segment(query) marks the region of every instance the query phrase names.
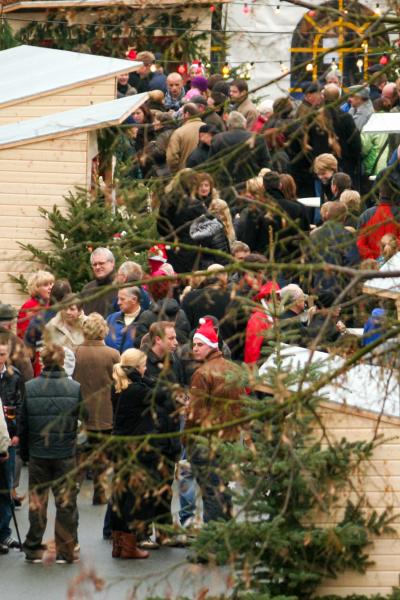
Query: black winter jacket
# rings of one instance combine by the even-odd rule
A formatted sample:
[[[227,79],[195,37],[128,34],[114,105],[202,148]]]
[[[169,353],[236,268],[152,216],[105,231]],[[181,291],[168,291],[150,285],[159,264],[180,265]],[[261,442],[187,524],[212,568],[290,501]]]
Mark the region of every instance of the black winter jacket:
[[[263,136],[255,134],[244,129],[237,128],[215,135],[210,148],[210,158],[217,160],[220,167],[216,175],[217,187],[222,191],[230,186],[244,182],[258,174],[262,167],[271,167],[271,160],[269,151]]]
[[[152,382],[152,384],[157,391],[157,429],[160,433],[175,432],[179,431],[180,426],[179,419],[177,412],[178,408],[174,398],[175,393],[181,389],[184,383],[184,377],[183,368],[179,359],[173,354],[169,355],[165,361],[159,360],[161,359],[150,350],[147,353],[147,366],[146,375]],[[181,451],[181,443],[179,437],[158,440],[158,446],[164,454],[172,458],[177,459]]]
[[[142,377],[137,370],[133,368],[130,368],[125,371],[131,382],[127,388],[118,394],[113,386],[112,393],[112,401],[114,409],[114,421],[113,434],[123,436],[148,434],[156,432],[156,428],[153,416],[155,412],[155,408],[152,404],[155,398],[152,382],[146,377]]]
[[[166,298],[158,301],[153,304],[150,309],[143,311],[136,323],[136,330],[135,345],[139,348],[143,336],[148,333],[151,324],[155,322],[165,320],[170,322],[175,326],[178,342],[181,344],[187,342],[190,331],[190,326],[185,313],[179,306],[178,302],[174,299],[170,298]]]
[[[20,452],[23,460],[28,460],[30,456],[35,458],[56,459],[72,458],[76,452],[77,427],[81,400],[80,384],[68,378],[65,370],[50,370],[44,369],[41,375],[26,384],[26,398],[22,406],[19,432],[20,438]]]
[[[163,200],[160,207],[157,223],[158,232],[163,236],[165,240],[189,245],[193,245],[193,241],[190,235],[190,225],[196,218],[206,213],[206,208],[203,203],[198,200],[183,196],[177,197],[170,195]],[[175,247],[168,252],[169,262],[173,265],[175,272],[180,273],[192,271],[197,257],[197,250]]]
[[[191,224],[190,233],[193,245],[197,245],[202,248],[206,248],[213,250],[221,251],[229,255],[230,251],[229,241],[226,235],[223,223],[216,217],[209,214],[205,214],[198,218]],[[219,255],[217,256],[213,253],[201,252],[196,265],[200,270],[206,270],[213,263],[223,264],[229,263],[229,259]]]
[[[4,373],[0,374],[0,395],[6,420],[8,431],[10,438],[17,435],[18,431],[18,425],[20,418],[22,404],[25,398],[25,388],[21,373],[17,368],[9,365]]]

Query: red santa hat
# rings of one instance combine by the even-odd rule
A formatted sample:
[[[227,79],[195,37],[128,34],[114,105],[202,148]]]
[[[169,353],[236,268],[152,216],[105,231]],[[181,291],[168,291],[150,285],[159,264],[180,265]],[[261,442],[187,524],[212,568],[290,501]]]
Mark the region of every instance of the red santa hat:
[[[263,285],[260,289],[256,296],[255,294],[254,300],[257,300],[261,301],[266,298],[267,298],[274,292],[276,293],[280,291],[280,287],[276,282],[272,281],[269,281]]]
[[[193,340],[197,339],[201,341],[207,345],[212,348],[218,348],[218,335],[216,331],[213,323],[211,319],[201,318],[199,321],[199,326],[196,331],[193,337]]]
[[[160,243],[153,246],[149,249],[148,254],[148,258],[149,260],[158,261],[162,263],[166,263],[168,259],[167,252],[167,248],[165,244]]]

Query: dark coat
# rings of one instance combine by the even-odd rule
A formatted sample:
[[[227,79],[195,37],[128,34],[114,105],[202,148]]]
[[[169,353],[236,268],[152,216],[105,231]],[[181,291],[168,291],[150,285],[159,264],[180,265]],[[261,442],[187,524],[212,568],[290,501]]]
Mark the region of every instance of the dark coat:
[[[21,408],[25,398],[25,388],[22,376],[18,369],[10,365],[4,373],[0,374],[0,397],[6,419],[8,431],[10,438],[17,435],[18,431],[18,426],[21,412]],[[7,409],[8,407],[12,408],[15,415],[14,419],[9,417]]]
[[[84,301],[82,306],[85,314],[88,315],[94,312],[97,312],[105,318],[113,311],[113,307],[117,298],[118,290],[112,287],[114,277],[114,273],[112,273],[104,279],[98,280],[94,280],[86,284],[82,289],[81,296]],[[97,297],[92,298],[93,294]],[[100,294],[101,290],[104,293]],[[88,298],[86,301],[83,299]]]
[[[239,219],[235,223],[235,228],[237,240],[241,241],[247,244],[252,252],[257,253],[264,254],[267,250],[269,242],[269,233],[277,228],[277,223],[272,219],[267,216],[267,207],[263,207],[255,205],[248,205],[241,210]]]
[[[360,263],[360,257],[356,242],[355,235],[347,230],[342,224],[334,221],[327,221],[312,234],[309,249],[312,254],[309,259],[313,262],[322,262],[334,265],[352,267]],[[338,295],[343,290],[347,283],[346,278],[337,273],[331,272],[320,271],[315,273],[313,280],[313,287],[315,292],[320,298],[325,307],[331,305]]]
[[[220,322],[220,328],[221,336],[227,344],[231,352],[232,360],[239,361],[243,361],[244,356],[245,336],[247,323],[251,315],[254,308],[254,303],[251,298],[256,294],[249,286],[245,286],[236,293],[236,297],[231,300],[226,309],[224,317]]]
[[[28,460],[30,455],[35,458],[56,459],[72,458],[76,452],[76,444],[78,419],[81,408],[81,401],[80,384],[68,378],[64,370],[50,370],[44,369],[41,375],[26,384],[26,399],[22,406],[19,432],[20,438],[20,452],[23,460]]]
[[[193,245],[193,241],[190,235],[190,226],[195,219],[206,213],[206,208],[203,203],[196,199],[192,199],[188,197],[178,198],[170,196],[161,203],[157,224],[158,231],[166,240],[184,244]],[[169,261],[174,267],[175,273],[192,272],[196,260],[197,254],[196,250],[173,247],[168,253]]]
[[[226,255],[230,255],[230,247],[223,223],[218,217],[208,214],[204,214],[191,224],[190,231],[190,235],[192,240],[192,244],[202,248],[224,252]],[[199,255],[195,262],[195,267],[201,270],[206,270],[210,265],[215,263],[224,264],[230,262],[228,257],[217,255],[212,252],[199,252]]]
[[[230,301],[230,291],[211,285],[206,285],[190,291],[183,300],[182,307],[188,319],[191,329],[197,328],[200,318],[206,315],[211,315],[215,317],[219,320],[223,318],[225,314],[226,308]]]
[[[10,358],[12,365],[16,367],[20,372],[24,382],[25,382],[33,378],[33,367],[25,344],[11,331],[7,328],[0,325],[0,339],[3,340],[10,345]],[[36,317],[34,317],[31,322],[33,321]]]
[[[112,394],[112,401],[114,409],[114,420],[113,433],[116,435],[139,435],[157,432],[153,412],[155,395],[152,383],[147,377],[142,377],[136,369],[129,368],[126,373],[131,382],[125,390],[118,394],[113,387]]]
[[[213,158],[218,164],[218,170],[215,175],[217,187],[222,191],[225,188],[244,182],[257,175],[262,168],[271,166],[270,154],[264,138],[245,129],[233,129],[214,136],[210,149],[210,158]]]
[[[301,232],[308,232],[310,227],[307,210],[302,204],[293,201],[287,200],[279,189],[275,189],[267,191],[273,202],[270,208],[274,218],[275,229],[274,233],[275,253],[276,260],[291,261],[300,257],[300,243],[304,239]]]
[[[161,433],[174,432],[178,432],[180,427],[179,415],[177,412],[178,407],[174,398],[174,394],[181,389],[184,383],[184,375],[181,363],[177,356],[173,354],[169,355],[163,362],[151,349],[147,353],[147,364],[146,375],[157,390],[157,400],[156,404],[157,420],[157,431]],[[162,453],[175,459],[178,458],[181,451],[181,442],[179,437],[175,437],[157,441],[157,446],[161,449]]]
[[[187,341],[190,331],[190,326],[185,313],[179,306],[178,302],[175,299],[167,298],[158,301],[153,304],[150,309],[142,312],[136,324],[136,332],[135,343],[138,348],[143,337],[148,332],[151,324],[158,321],[166,320],[171,322],[174,326],[176,330],[178,342],[183,344]]]
[[[187,168],[193,168],[198,166],[207,161],[209,154],[210,148],[206,143],[200,142],[196,149],[190,154],[187,160],[186,165]]]

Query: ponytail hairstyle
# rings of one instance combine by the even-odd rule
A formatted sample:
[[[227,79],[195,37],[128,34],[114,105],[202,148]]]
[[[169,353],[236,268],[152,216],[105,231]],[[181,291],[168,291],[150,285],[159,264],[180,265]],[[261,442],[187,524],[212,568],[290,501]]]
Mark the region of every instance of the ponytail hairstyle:
[[[121,361],[113,366],[113,380],[114,378],[116,392],[119,393],[126,389],[129,385],[131,381],[127,373],[130,368],[137,369],[142,364],[146,362],[147,358],[146,354],[137,349],[127,349],[121,356]]]

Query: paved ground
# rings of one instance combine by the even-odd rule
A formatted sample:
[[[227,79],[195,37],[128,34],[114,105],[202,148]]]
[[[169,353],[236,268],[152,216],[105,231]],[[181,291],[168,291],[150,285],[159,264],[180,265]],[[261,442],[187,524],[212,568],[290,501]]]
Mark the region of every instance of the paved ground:
[[[226,587],[227,572],[224,570],[188,564],[186,560],[187,550],[183,549],[166,548],[151,552],[150,558],[142,561],[122,561],[111,558],[111,545],[103,540],[101,535],[104,507],[92,507],[91,502],[91,489],[89,483],[85,483],[79,497],[79,507],[80,517],[79,536],[81,547],[81,562],[76,565],[35,565],[24,563],[24,554],[13,551],[4,556],[0,556],[0,598],[18,600],[123,600],[143,599],[155,595],[164,598],[174,598],[180,594],[195,599],[198,591],[205,587],[212,593],[222,593]],[[16,514],[22,538],[27,530],[27,501]],[[45,541],[53,539],[54,513],[52,503],[50,502],[49,518]],[[96,576],[102,581],[102,589],[96,592],[95,587]],[[26,490],[26,469],[24,469],[21,490]]]

